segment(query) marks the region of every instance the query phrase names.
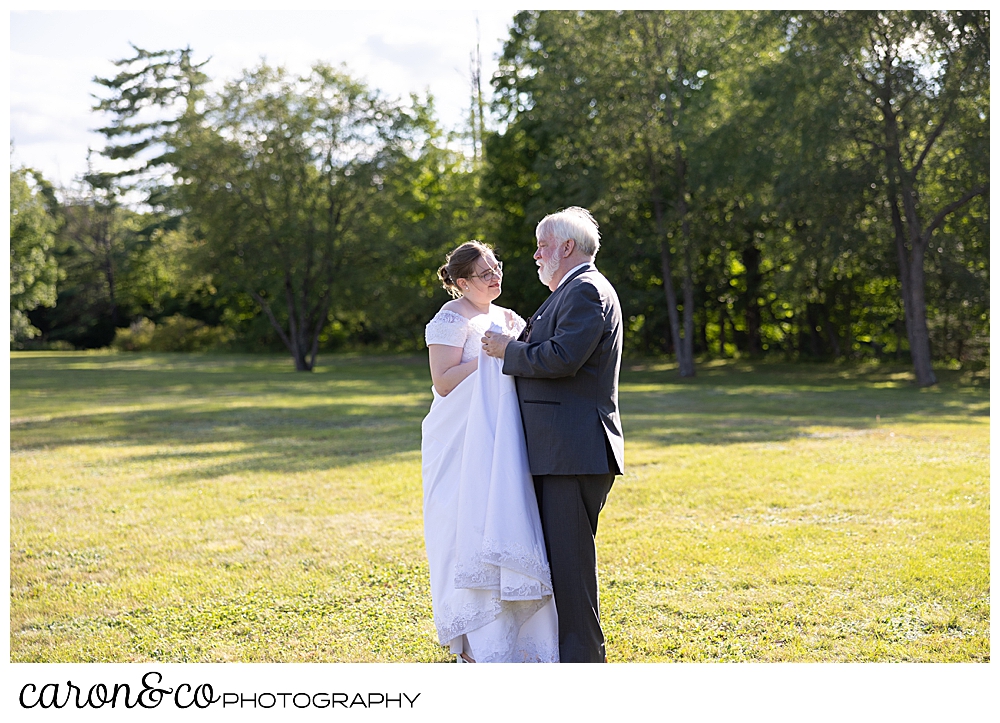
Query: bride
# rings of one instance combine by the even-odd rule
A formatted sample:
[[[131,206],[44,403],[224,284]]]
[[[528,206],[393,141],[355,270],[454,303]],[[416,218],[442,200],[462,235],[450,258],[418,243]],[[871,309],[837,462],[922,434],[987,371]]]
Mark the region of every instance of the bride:
[[[437,274],[453,298],[427,323],[426,332],[434,399],[422,426],[422,458],[425,544],[429,561],[434,618],[440,643],[457,655],[459,662],[558,662],[558,631],[551,581],[513,379],[501,373],[502,362],[479,352],[483,333],[490,329],[518,336],[526,323],[514,312],[491,304],[501,293],[502,265],[486,245],[471,240],[452,251]]]

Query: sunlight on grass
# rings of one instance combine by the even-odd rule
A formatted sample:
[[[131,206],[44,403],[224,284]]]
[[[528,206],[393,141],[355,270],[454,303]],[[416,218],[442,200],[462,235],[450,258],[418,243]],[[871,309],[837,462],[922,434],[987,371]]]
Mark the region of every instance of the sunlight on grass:
[[[281,357],[146,354],[16,353],[11,358],[11,661],[448,661],[434,637],[421,517],[420,422],[431,401],[424,357],[334,357],[311,374],[296,374]],[[900,368],[711,363],[694,380],[679,380],[670,364],[638,361],[623,368],[621,397],[629,469],[613,488],[598,534],[603,616],[611,661],[989,661],[989,386],[946,371],[932,394],[913,388]]]

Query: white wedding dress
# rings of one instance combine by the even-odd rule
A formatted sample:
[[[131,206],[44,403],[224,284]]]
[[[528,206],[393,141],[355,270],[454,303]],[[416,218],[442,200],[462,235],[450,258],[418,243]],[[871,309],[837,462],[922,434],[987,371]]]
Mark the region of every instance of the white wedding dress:
[[[502,373],[502,362],[481,352],[481,337],[494,324],[509,334],[518,335],[525,322],[517,316],[509,327],[504,308],[491,307],[490,313],[469,319],[449,310],[441,310],[426,327],[426,343],[463,347],[462,362],[479,356],[478,369],[444,398],[435,391],[432,406],[422,425],[422,459],[425,541],[430,570],[434,617],[440,643],[455,653],[465,652],[478,662],[558,662],[558,628],[550,575],[529,466],[514,381]]]

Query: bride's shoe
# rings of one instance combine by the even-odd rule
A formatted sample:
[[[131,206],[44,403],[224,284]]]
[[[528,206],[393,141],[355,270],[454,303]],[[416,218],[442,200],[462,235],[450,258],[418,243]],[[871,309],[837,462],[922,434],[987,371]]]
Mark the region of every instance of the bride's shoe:
[[[456,656],[458,663],[475,663],[476,661],[469,656],[464,652]]]

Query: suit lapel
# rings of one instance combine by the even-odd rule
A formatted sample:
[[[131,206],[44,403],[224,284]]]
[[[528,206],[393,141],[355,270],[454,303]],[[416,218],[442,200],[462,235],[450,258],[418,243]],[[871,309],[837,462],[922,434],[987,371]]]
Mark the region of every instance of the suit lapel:
[[[539,307],[529,320],[520,340],[526,341],[530,341],[531,328],[534,322],[542,318],[544,312],[550,306],[552,302],[569,284],[576,277],[588,271],[594,270],[593,264],[588,264],[573,273],[561,283]]]

